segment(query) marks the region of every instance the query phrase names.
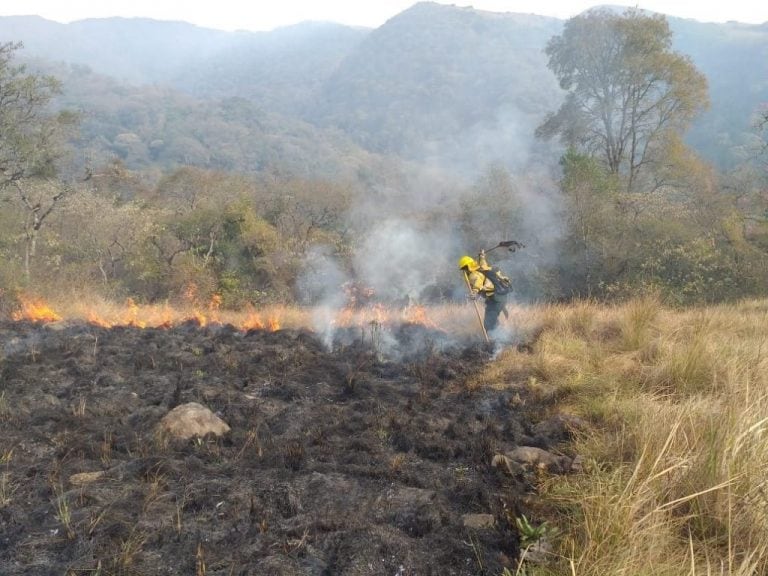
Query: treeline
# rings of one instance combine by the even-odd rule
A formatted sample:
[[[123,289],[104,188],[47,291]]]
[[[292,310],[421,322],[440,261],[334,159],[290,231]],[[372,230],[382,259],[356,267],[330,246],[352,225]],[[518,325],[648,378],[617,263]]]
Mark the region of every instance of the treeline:
[[[368,282],[354,255],[376,224],[376,214],[355,215],[355,209],[370,192],[348,182],[275,176],[255,178],[189,167],[178,169],[152,185],[117,162],[83,182],[64,185],[40,179],[23,182],[27,202],[22,202],[18,189],[5,187],[0,222],[0,287],[8,296],[24,290],[49,295],[96,294],[119,301],[129,296],[147,302],[187,299],[191,291],[203,302],[218,294],[227,308],[274,303],[311,303],[315,288],[303,280],[318,251],[334,259],[349,277]],[[765,219],[768,200],[756,174],[747,172],[719,178],[702,164],[687,190],[672,197],[660,192],[640,195],[619,191],[593,160],[571,152],[564,159],[563,197],[552,195],[550,206],[532,206],[531,191],[502,167],[490,168],[472,187],[454,190],[441,206],[421,211],[414,225],[425,231],[442,226],[454,231],[444,246],[406,246],[402,261],[382,264],[385,287],[406,285],[425,303],[462,299],[462,287],[454,268],[458,250],[493,246],[501,239],[520,239],[527,247],[515,254],[493,253],[491,260],[513,275],[516,297],[521,301],[583,298],[620,299],[649,292],[662,294],[668,302],[685,304],[731,300],[768,294],[768,226]],[[36,231],[34,213],[44,214],[51,210]],[[334,287],[342,294],[341,279]]]
[[[0,281],[7,291],[27,289],[41,293],[64,292],[101,294],[115,299],[130,296],[148,301],[179,298],[194,289],[202,300],[219,293],[227,306],[296,301],[295,281],[310,246],[318,244],[330,246],[340,254],[348,249],[349,239],[344,219],[352,191],[348,185],[328,181],[272,178],[256,179],[195,168],[178,169],[151,187],[116,161],[102,172],[89,175],[88,181],[73,184],[51,183],[43,179],[31,179],[23,183],[24,201],[18,189],[6,189],[0,245],[4,264],[0,269]],[[34,231],[34,213],[47,214],[42,227]]]

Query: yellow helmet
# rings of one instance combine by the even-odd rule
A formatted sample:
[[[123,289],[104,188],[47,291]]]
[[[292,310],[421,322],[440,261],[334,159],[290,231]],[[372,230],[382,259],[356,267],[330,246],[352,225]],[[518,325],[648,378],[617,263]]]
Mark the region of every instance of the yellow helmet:
[[[471,257],[465,255],[459,259],[458,265],[459,269],[464,269],[465,267],[472,271],[477,270],[478,266],[475,260]]]

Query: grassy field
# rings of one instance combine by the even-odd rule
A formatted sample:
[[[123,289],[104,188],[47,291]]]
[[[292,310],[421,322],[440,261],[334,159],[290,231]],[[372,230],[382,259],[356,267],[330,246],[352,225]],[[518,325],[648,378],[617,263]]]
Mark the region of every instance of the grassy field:
[[[507,348],[485,374],[489,384],[501,385],[524,374],[530,386],[551,399],[554,409],[581,417],[587,424],[567,450],[584,458],[581,473],[541,479],[542,515],[559,529],[548,564],[522,563],[520,574],[627,575],[764,574],[768,572],[768,494],[766,486],[768,463],[768,301],[759,301],[684,310],[667,309],[653,298],[614,307],[587,303],[529,309],[526,320],[538,333],[532,354]]]

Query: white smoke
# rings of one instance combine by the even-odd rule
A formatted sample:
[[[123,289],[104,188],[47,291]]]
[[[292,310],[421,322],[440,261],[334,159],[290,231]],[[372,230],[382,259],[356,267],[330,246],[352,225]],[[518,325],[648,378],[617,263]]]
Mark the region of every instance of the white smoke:
[[[398,217],[381,221],[367,234],[363,243],[354,256],[354,268],[357,275],[383,299],[404,305],[420,302],[424,291],[430,287],[436,285],[450,264],[459,239],[441,227],[430,229]]]
[[[328,349],[332,349],[335,327],[335,320],[338,315],[338,311],[346,305],[346,297],[342,286],[349,281],[349,277],[334,257],[330,248],[326,246],[313,246],[308,253],[305,262],[303,272],[299,278],[298,285],[300,297],[303,303],[312,305],[312,321],[314,331],[320,336],[323,343]]]
[[[527,246],[514,254],[501,249],[489,254],[488,261],[512,278],[514,291],[509,297],[510,303],[539,300],[546,297],[546,277],[556,264],[561,227],[560,201],[553,168],[558,158],[532,136],[538,119],[517,110],[506,109],[490,122],[456,136],[454,141],[425,142],[422,163],[418,165],[392,164],[362,191],[348,214],[349,228],[358,240],[345,264],[348,272],[326,252],[323,262],[337,272],[311,273],[312,282],[326,282],[321,300],[326,312],[318,315],[317,329],[330,342],[333,337],[333,317],[344,304],[343,292],[339,287],[348,279],[374,290],[376,299],[390,306],[433,303],[442,300],[461,301],[468,291],[455,264],[462,255],[476,256],[481,248],[489,249],[502,240],[518,240]],[[511,321],[503,323],[494,336],[496,342],[511,345],[518,343],[521,337]]]

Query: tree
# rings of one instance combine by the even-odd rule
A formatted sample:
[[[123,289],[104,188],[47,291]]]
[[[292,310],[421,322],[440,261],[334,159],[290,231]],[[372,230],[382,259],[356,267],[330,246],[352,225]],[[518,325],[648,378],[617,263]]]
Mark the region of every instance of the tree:
[[[274,225],[285,241],[285,246],[292,257],[302,258],[312,244],[330,244],[337,245],[343,244],[349,232],[347,218],[353,191],[347,183],[329,180],[296,178],[291,177],[265,181],[265,218]]]
[[[58,218],[51,228],[58,236],[62,260],[70,269],[70,274],[77,277],[83,285],[87,283],[94,285],[100,280],[104,289],[118,288],[126,276],[126,265],[140,250],[145,239],[152,231],[151,216],[156,214],[150,209],[145,209],[137,202],[120,202],[117,194],[113,195],[105,191],[97,192],[82,188],[69,196],[66,203],[58,213]]]
[[[694,116],[708,105],[706,79],[686,57],[671,51],[671,33],[664,15],[647,16],[632,8],[620,15],[606,9],[594,9],[566,21],[563,33],[551,39],[546,48],[550,68],[556,75],[562,88],[568,91],[564,102],[557,112],[550,115],[536,131],[539,137],[560,136],[565,143],[581,152],[601,158],[609,172],[624,177],[628,192],[639,188],[639,177],[663,157],[662,150],[667,139],[685,131]]]
[[[621,256],[626,238],[627,229],[615,188],[615,179],[607,175],[593,158],[581,155],[570,148],[561,160],[563,175],[561,184],[564,200],[566,230],[563,240],[560,276],[564,292],[568,294],[593,295],[598,291],[598,286],[621,267]]]
[[[74,117],[69,113],[52,114],[47,111],[47,106],[60,89],[58,81],[52,77],[27,73],[24,66],[14,64],[15,51],[20,48],[21,43],[0,43],[0,192],[13,187],[24,214],[25,253],[24,264],[25,276],[29,281],[31,261],[35,255],[39,233],[46,220],[65,194],[67,188],[53,179],[57,171],[57,163],[63,151],[61,144],[62,128],[73,123]]]
[[[16,50],[20,48],[21,43],[0,43],[0,186],[6,186],[32,176],[52,176],[52,168],[57,156],[57,151],[51,146],[56,130],[55,124],[45,110],[52,97],[60,92],[59,82],[52,77],[27,74],[24,66],[14,65],[13,61]]]
[[[500,240],[520,239],[524,225],[524,213],[519,193],[512,175],[501,165],[495,164],[489,166],[472,189],[462,200],[460,204],[461,229],[464,237],[471,241],[470,245],[478,248],[495,246]]]

